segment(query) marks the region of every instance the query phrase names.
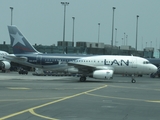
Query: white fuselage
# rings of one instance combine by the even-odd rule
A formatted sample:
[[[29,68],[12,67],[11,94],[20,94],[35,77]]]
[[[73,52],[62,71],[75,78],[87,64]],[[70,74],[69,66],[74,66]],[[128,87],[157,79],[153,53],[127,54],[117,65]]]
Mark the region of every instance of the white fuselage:
[[[79,68],[78,66],[84,67],[82,68],[84,69],[92,69],[92,72],[96,70],[113,70],[114,73],[123,74],[148,74],[153,73],[157,71],[157,67],[149,62],[149,61],[143,58],[134,56],[127,56],[111,55],[107,55],[87,56],[80,57],[76,56],[75,57],[59,55],[60,56],[53,56],[55,55],[50,56],[46,57],[48,56],[43,57],[43,54],[41,59],[44,62],[40,61],[39,62],[35,59],[38,57],[35,57],[34,64],[28,61],[31,61],[26,57],[20,57],[20,59],[17,58],[16,55],[14,59],[9,59],[12,61],[20,63],[31,67],[40,68],[44,70],[61,71],[68,71],[77,72]],[[57,64],[51,64],[54,63],[57,62]],[[48,63],[51,65],[46,65]]]
[[[140,57],[130,56],[123,56],[101,55],[103,56],[99,56],[85,57],[71,62],[78,65],[89,66],[95,66],[95,68],[100,69],[113,69],[114,73],[135,74],[149,74],[157,71],[157,67],[154,65],[148,62],[149,61],[145,59]]]
[[[8,53],[4,51],[0,51],[0,61],[6,60],[5,58],[4,60],[4,56],[8,55]]]
[[[10,62],[10,61],[5,59],[4,57],[10,54],[8,54],[8,53],[4,51],[0,51],[0,65],[4,73],[6,69],[7,70],[11,67]]]

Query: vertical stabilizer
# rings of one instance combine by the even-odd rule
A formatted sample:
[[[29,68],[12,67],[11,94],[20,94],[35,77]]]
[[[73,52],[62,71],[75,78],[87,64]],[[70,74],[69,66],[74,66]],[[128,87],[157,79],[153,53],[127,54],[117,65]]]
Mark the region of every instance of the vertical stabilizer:
[[[14,54],[18,54],[33,53],[39,53],[27,40],[23,35],[18,29],[16,26],[8,26],[9,33],[11,44],[13,51]]]

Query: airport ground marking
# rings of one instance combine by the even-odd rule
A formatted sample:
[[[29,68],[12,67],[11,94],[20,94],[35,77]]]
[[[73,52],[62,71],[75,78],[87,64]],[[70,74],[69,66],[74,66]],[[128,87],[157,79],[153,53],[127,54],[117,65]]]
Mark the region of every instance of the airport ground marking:
[[[15,90],[29,90],[31,88],[19,87],[7,87],[8,89]]]
[[[14,101],[31,101],[44,100],[49,100],[53,99],[51,100],[56,99],[65,98],[63,97],[55,97],[53,98],[40,98],[26,99],[8,99],[0,100],[0,102]]]
[[[159,101],[157,100],[158,101],[154,100],[155,101],[151,100],[146,101],[149,102],[156,103],[160,103],[160,99]]]
[[[147,90],[149,90],[160,91],[160,89],[153,89],[145,88],[133,87],[121,86],[112,85],[108,85],[108,87],[112,87],[119,88],[132,89],[130,88],[134,89]]]
[[[102,89],[106,87],[107,87],[107,85],[103,85],[103,86],[98,87],[87,91],[76,94],[69,96],[56,100],[50,102],[37,106],[31,108],[21,111],[8,115],[0,118],[0,120],[4,120],[18,115],[28,112],[31,110],[32,111],[36,109],[44,107],[52,104],[60,102],[65,100],[79,96],[87,93],[92,92],[97,90]]]
[[[41,118],[44,118],[50,120],[59,120],[57,119],[45,116],[35,113],[33,109],[31,109],[28,111],[32,114]]]
[[[139,99],[129,98],[124,98],[120,97],[108,96],[98,95],[96,94],[86,93],[86,95],[94,96],[99,97],[107,98],[114,99],[125,100],[136,101],[143,102],[147,102],[160,103],[160,99],[159,101],[154,100],[156,101],[152,100]]]

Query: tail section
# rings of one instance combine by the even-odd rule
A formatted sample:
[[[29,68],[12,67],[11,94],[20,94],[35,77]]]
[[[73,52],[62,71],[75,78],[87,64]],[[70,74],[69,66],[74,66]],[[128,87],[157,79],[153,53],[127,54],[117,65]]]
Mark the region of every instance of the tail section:
[[[13,51],[14,54],[19,54],[34,53],[39,53],[27,40],[23,35],[18,29],[16,26],[8,26],[9,34],[11,42],[11,44]]]

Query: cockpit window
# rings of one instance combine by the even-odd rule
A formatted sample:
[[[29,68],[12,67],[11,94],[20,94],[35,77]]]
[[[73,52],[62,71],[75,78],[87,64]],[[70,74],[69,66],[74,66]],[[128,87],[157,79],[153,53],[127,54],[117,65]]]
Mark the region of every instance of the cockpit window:
[[[150,62],[148,61],[144,61],[143,64],[150,64]]]

